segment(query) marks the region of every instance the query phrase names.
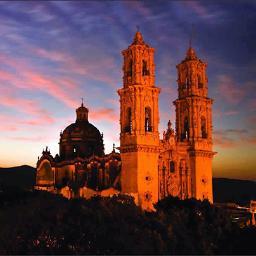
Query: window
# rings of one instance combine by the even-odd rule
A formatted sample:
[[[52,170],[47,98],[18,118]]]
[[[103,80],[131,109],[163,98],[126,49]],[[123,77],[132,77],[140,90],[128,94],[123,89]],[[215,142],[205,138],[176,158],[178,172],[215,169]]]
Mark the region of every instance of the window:
[[[186,78],[184,86],[184,89],[187,89],[189,86],[189,80],[187,76]]]
[[[147,132],[151,132],[152,130],[151,114],[151,110],[150,107],[146,107],[145,110],[145,131]]]
[[[184,140],[188,140],[189,138],[189,124],[188,117],[185,117],[184,120],[184,127],[182,135],[182,138],[180,139]]]
[[[175,171],[175,162],[174,161],[170,161],[170,172],[174,173]]]
[[[127,107],[126,116],[126,124],[124,128],[124,131],[127,132],[131,132],[132,130],[132,112],[130,106],[128,109]]]
[[[201,80],[201,78],[198,74],[197,78],[198,76],[198,88],[203,88],[203,84]]]
[[[206,121],[205,117],[202,116],[201,119],[201,137],[203,138],[207,138],[206,125]]]
[[[147,201],[151,201],[152,197],[152,195],[150,191],[147,191],[144,196],[145,196],[145,200]]]
[[[133,62],[134,61],[130,60],[129,63],[127,75],[130,76],[132,76]]]
[[[147,68],[147,63],[144,59],[142,65],[142,75],[145,76],[149,75],[149,70]]]

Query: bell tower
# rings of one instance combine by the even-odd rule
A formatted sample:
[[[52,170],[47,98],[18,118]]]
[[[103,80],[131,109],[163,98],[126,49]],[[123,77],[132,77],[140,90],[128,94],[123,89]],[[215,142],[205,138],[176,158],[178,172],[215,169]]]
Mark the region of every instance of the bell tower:
[[[120,149],[122,162],[121,179],[121,188],[123,192],[134,196],[136,202],[145,210],[153,210],[153,203],[158,202],[158,168],[159,146],[159,136],[158,127],[159,123],[158,96],[161,90],[155,84],[154,48],[151,47],[144,42],[142,34],[137,30],[132,43],[122,54],[124,59],[123,66],[123,87],[117,91],[120,98],[120,124],[121,128],[120,137]]]
[[[177,81],[178,85],[178,99],[173,102],[176,108],[176,135],[178,145],[183,146],[181,145],[187,146],[190,160],[191,174],[192,196],[198,199],[207,199],[211,202],[213,201],[212,188],[212,159],[215,153],[212,150],[212,106],[213,100],[208,97],[208,80],[206,74],[207,63],[204,62],[197,57],[194,49],[190,46],[187,52],[186,57],[181,63],[177,65],[178,77]]]

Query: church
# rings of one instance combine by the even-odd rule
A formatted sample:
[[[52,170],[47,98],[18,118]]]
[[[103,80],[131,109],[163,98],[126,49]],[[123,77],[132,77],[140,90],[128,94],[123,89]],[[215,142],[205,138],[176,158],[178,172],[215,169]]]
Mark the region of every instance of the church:
[[[154,49],[145,42],[141,33],[137,31],[131,44],[128,48],[122,51],[123,59],[123,86],[117,91],[120,98],[120,146],[117,150],[114,146],[111,154],[104,154],[103,134],[94,125],[89,122],[89,111],[82,102],[80,107],[76,109],[76,121],[68,126],[60,135],[59,148],[59,154],[53,157],[47,147],[43,152],[37,163],[36,188],[60,194],[68,198],[79,197],[89,198],[96,195],[103,196],[110,196],[121,193],[133,196],[136,203],[145,210],[152,210],[154,203],[167,196],[176,196],[182,199],[191,198],[202,200],[207,199],[213,203],[212,184],[212,160],[215,153],[212,149],[212,108],[213,100],[208,97],[208,81],[206,73],[207,63],[198,58],[194,49],[190,46],[184,59],[177,66],[177,84],[178,98],[173,102],[176,112],[175,132],[170,121],[161,137],[159,133],[159,113],[158,100],[161,89],[155,85],[155,74]]]

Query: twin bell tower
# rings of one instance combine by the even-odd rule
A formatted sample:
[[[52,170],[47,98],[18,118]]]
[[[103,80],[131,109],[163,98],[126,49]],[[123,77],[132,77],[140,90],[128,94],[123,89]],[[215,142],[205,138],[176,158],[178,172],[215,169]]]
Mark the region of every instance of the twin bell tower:
[[[214,155],[212,148],[212,99],[208,98],[208,92],[206,70],[207,64],[198,58],[193,48],[189,47],[185,59],[177,66],[178,80],[178,97],[174,102],[176,110],[176,134],[167,131],[168,136],[160,140],[158,128],[159,124],[159,113],[158,100],[160,89],[155,86],[154,48],[145,43],[141,33],[137,31],[131,44],[126,50],[122,51],[123,59],[123,87],[118,92],[120,99],[120,149],[122,166],[121,171],[121,193],[132,195],[136,203],[146,210],[153,210],[155,202],[167,195],[175,195],[183,199],[193,197],[200,200],[207,199],[212,203],[212,159]]]

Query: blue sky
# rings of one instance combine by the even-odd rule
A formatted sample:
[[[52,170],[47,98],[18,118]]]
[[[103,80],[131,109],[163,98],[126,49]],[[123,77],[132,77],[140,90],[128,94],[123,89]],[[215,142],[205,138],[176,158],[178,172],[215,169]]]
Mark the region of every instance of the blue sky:
[[[172,103],[177,96],[176,66],[185,56],[193,25],[194,29],[192,44],[200,58],[208,63],[209,96],[215,99],[213,112],[214,128],[214,148],[218,153],[214,160],[213,176],[256,179],[256,162],[255,158],[256,146],[256,51],[256,1],[203,1],[82,1],[47,2],[43,1],[15,2],[0,2],[0,123],[0,166],[11,166],[19,164],[29,164],[34,166],[43,148],[48,145],[54,155],[58,152],[59,132],[75,120],[75,110],[80,104],[82,96],[90,111],[89,115],[90,121],[104,133],[106,152],[110,151],[113,143],[119,144],[119,100],[116,92],[122,85],[122,60],[121,51],[130,45],[138,24],[145,41],[156,49],[155,55],[156,67],[156,83],[162,90],[159,103],[160,109],[160,128],[161,134],[170,118],[174,124],[175,113]]]

